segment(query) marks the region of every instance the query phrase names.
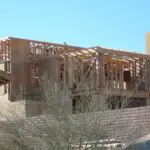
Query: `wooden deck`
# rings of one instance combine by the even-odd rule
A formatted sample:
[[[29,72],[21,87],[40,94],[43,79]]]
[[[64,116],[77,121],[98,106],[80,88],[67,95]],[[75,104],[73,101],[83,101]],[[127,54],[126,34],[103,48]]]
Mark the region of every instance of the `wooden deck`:
[[[150,98],[150,91],[138,91],[130,90],[132,91],[126,90],[120,90],[112,89],[110,90],[104,89],[99,90],[102,92],[99,92],[103,94],[101,95],[106,95],[119,96],[123,96],[137,98]]]

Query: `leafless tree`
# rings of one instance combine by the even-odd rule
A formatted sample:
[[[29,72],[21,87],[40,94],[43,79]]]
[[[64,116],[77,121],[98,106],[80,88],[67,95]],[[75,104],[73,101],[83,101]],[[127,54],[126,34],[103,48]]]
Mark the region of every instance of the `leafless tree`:
[[[83,145],[86,149],[90,145],[93,150],[100,142],[103,146],[98,149],[103,149],[104,145],[100,141],[107,139],[111,140],[111,139],[116,137],[121,136],[121,132],[124,128],[124,124],[118,125],[119,120],[117,116],[117,110],[115,115],[110,117],[106,115],[108,110],[104,105],[102,110],[99,108],[97,103],[91,98],[90,90],[87,85],[83,84],[81,88],[86,88],[86,92],[80,97],[86,107],[84,109],[82,104],[76,107],[76,114],[71,114],[71,112],[68,112],[70,106],[70,102],[72,98],[69,92],[67,87],[60,89],[59,86],[55,86],[55,83],[46,80],[42,87],[44,93],[41,101],[44,105],[44,111],[42,116],[40,116],[23,119],[18,120],[17,117],[13,118],[9,117],[4,113],[0,115],[8,120],[1,122],[2,141],[0,139],[0,145],[2,149],[13,150],[31,150],[36,149],[65,150],[69,150],[73,149],[83,150]],[[124,143],[128,143],[130,137],[130,142],[137,140],[140,136],[140,128],[142,128],[138,126],[126,137],[120,137]],[[108,94],[103,98],[107,99],[110,95],[107,89]],[[12,108],[11,113],[15,112]],[[20,110],[18,108],[18,115]]]
[[[61,83],[57,84],[52,80],[48,80],[46,76],[44,79],[41,79],[41,86],[36,92],[35,90],[36,95],[33,94],[32,97],[25,101],[25,103],[29,103],[35,99],[37,99],[38,92],[43,93],[40,97],[40,100],[36,102],[42,104],[44,109],[43,113],[41,116],[25,118],[26,119],[18,119],[19,112],[21,111],[21,107],[16,109],[15,111],[12,107],[9,111],[12,113],[17,112],[15,118],[7,115],[7,112],[0,113],[0,117],[7,119],[1,122],[1,135],[0,146],[2,149],[13,150],[32,150],[36,149],[55,150],[71,150],[76,147],[76,150],[83,150],[83,145],[85,150],[90,145],[92,150],[101,144],[101,147],[96,149],[104,149],[105,144],[102,141],[106,139],[111,140],[118,137],[126,144],[131,143],[135,141],[141,136],[140,132],[141,126],[136,125],[134,130],[130,131],[127,136],[122,135],[122,131],[127,129],[125,126],[124,122],[119,123],[120,119],[118,116],[118,112],[121,109],[125,108],[128,104],[129,100],[132,96],[134,91],[131,91],[128,96],[124,96],[123,92],[119,100],[115,96],[114,98],[111,89],[106,87],[106,91],[104,91],[104,95],[100,98],[101,95],[96,91],[92,90],[87,80],[75,81],[77,87],[73,94],[69,89],[69,87],[65,86],[62,87]],[[114,115],[110,116],[110,112],[105,104],[108,99],[108,105],[112,103],[115,107],[118,111],[117,111],[112,111]],[[72,100],[74,97],[76,102],[77,101],[75,109],[73,109],[74,115],[70,109],[72,106]],[[21,97],[19,98],[23,100],[24,94],[20,93]],[[99,99],[105,102],[103,104],[99,103]],[[21,106],[25,105],[22,103],[20,103]],[[113,106],[111,104],[110,108]]]

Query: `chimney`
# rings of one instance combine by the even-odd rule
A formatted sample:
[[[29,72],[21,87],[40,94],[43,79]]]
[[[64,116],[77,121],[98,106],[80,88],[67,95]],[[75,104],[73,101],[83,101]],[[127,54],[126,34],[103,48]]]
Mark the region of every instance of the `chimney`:
[[[150,32],[147,32],[146,35],[146,53],[150,55]]]

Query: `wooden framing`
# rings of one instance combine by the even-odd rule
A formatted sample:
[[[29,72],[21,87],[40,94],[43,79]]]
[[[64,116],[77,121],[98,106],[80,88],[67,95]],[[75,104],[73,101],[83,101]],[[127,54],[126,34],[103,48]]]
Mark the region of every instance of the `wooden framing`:
[[[81,88],[84,92],[83,84],[88,85],[92,91],[103,93],[103,88],[104,90],[109,83],[109,88],[113,91],[114,95],[118,94],[119,95],[124,91],[126,92],[133,91],[133,97],[150,98],[149,91],[150,93],[150,82],[149,78],[150,74],[150,55],[129,52],[105,48],[101,47],[85,48],[67,45],[36,41],[32,40],[9,37],[0,41],[0,63],[5,63],[5,69],[2,71],[0,71],[0,80],[5,82],[1,84],[9,83],[9,92],[12,96],[16,89],[20,88],[20,85],[24,87],[24,92],[29,93],[36,86],[40,86],[40,80],[45,73],[47,73],[49,78],[53,77],[53,79],[58,83],[63,82],[62,87],[67,86],[74,93],[78,95],[81,93]],[[143,86],[141,83],[138,88],[137,86],[142,78]],[[73,89],[76,84],[77,88]]]

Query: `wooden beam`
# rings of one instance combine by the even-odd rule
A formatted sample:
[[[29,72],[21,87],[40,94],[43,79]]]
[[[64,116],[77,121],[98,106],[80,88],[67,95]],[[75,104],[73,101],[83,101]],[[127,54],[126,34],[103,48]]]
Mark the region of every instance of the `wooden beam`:
[[[105,53],[103,54],[107,53],[113,55],[127,56],[132,58],[135,57],[144,58],[150,60],[150,55],[137,53],[130,52],[122,51],[111,49],[104,48],[100,47],[97,47],[93,48],[93,49],[101,53]]]
[[[66,45],[64,44],[58,44],[49,42],[45,42],[36,40],[33,40],[21,38],[12,37],[8,37],[9,40],[22,40],[31,42],[39,44],[51,45],[55,46],[64,47],[65,49]],[[67,45],[68,48],[79,49],[83,48],[84,47],[80,47],[76,46]]]

